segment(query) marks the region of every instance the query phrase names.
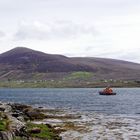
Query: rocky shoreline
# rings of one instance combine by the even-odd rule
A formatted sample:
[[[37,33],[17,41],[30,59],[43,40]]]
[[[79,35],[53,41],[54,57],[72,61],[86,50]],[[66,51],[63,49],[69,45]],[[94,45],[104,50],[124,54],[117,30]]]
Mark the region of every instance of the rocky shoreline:
[[[140,140],[140,121],[139,116],[117,115],[111,115],[93,112],[93,113],[88,112],[83,114],[83,113],[69,110],[53,109],[41,107],[34,107],[29,105],[14,103],[4,103],[0,102],[0,140],[63,140],[80,140],[103,139],[110,139],[114,140],[131,139]]]
[[[36,108],[29,105],[20,104],[16,103],[4,103],[0,102],[0,140],[60,140],[63,138],[59,135],[63,132],[65,132],[73,128],[74,130],[74,124],[67,122],[68,119],[76,119],[81,117],[80,115],[66,114],[62,111],[54,109],[48,109],[41,107]],[[62,121],[63,119],[63,124],[61,121],[57,121],[61,119]]]

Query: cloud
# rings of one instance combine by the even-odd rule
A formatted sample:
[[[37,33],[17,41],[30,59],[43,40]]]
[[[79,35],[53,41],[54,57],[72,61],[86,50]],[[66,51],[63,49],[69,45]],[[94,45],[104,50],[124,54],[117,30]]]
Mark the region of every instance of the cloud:
[[[96,36],[94,35],[98,34],[96,30],[95,30],[93,26],[86,25],[82,24],[75,23],[70,21],[56,21],[54,22],[49,23],[43,24],[45,23],[35,22],[30,24],[25,22],[21,24],[18,30],[15,35],[15,38],[18,40],[35,39],[41,40],[58,39],[67,39],[72,38],[70,39],[81,37],[79,36],[90,35]]]
[[[0,29],[0,38],[5,37],[7,35],[2,31]]]

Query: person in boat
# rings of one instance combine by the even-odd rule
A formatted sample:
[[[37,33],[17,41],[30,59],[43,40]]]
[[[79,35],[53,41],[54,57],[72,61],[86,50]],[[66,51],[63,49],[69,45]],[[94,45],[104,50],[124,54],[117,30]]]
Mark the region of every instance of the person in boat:
[[[112,94],[113,92],[113,90],[109,87],[108,87],[102,91],[105,93]]]

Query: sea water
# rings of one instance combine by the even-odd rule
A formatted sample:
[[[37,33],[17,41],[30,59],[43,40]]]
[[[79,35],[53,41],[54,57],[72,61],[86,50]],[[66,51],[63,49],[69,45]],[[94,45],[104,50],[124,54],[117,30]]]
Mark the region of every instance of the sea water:
[[[104,139],[111,140],[128,139],[133,139],[140,140],[140,88],[117,88],[113,90],[118,94],[114,96],[103,96],[98,94],[98,92],[103,89],[97,88],[66,88],[60,89],[62,88],[40,89],[8,89],[0,89],[0,101],[7,102],[12,102],[28,104],[35,106],[43,106],[49,108],[54,108],[66,110],[73,112],[77,112],[82,114],[82,118],[76,122],[80,124],[80,125],[84,125],[87,131],[83,132],[75,131],[70,131],[62,134],[64,140],[72,140],[76,139],[85,140]]]

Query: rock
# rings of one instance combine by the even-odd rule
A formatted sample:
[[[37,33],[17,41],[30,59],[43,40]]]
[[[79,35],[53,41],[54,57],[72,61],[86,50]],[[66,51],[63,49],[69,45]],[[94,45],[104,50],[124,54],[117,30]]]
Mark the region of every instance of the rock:
[[[30,110],[25,113],[30,119],[30,120],[41,119],[45,119],[46,117],[44,114],[33,109]]]
[[[81,115],[57,115],[59,116],[55,115],[46,115],[46,118],[50,118],[59,119],[77,119],[81,118]]]
[[[40,106],[37,108],[41,109],[44,107]]]
[[[11,106],[8,105],[4,103],[2,104],[0,104],[0,111],[5,112],[10,112],[11,110]]]
[[[5,108],[4,107],[0,107],[0,111],[4,112],[5,110]]]
[[[7,121],[8,117],[4,112],[0,112],[0,118],[5,119],[6,119]]]
[[[41,132],[41,129],[39,128],[34,128],[30,130],[30,133],[37,134]]]
[[[49,124],[45,124],[48,128],[52,128],[53,127]]]
[[[25,126],[24,126],[19,129],[20,130],[15,132],[16,136],[24,137],[29,138],[29,134],[28,134]]]
[[[11,112],[12,109],[11,106],[10,106],[7,104],[3,104],[3,106],[5,109],[5,111],[3,112],[9,113],[7,112]]]
[[[11,106],[14,111],[18,111],[23,112],[25,109],[32,108],[31,106],[27,105],[26,105],[15,103],[16,104],[11,104]]]
[[[20,116],[16,118],[18,119],[18,120],[22,122],[24,122],[24,117],[22,116]]]
[[[30,134],[39,134],[42,130],[43,132],[42,128],[41,128],[34,126],[34,127],[29,129],[27,126],[28,121],[37,120],[41,120],[46,118],[46,116],[44,113],[46,113],[46,111],[44,112],[44,109],[40,107],[41,108],[32,108],[31,106],[19,104],[16,103],[12,104],[1,103],[0,106],[0,119],[6,120],[7,124],[6,129],[1,130],[0,133],[0,140],[15,140],[19,139],[26,140],[42,140],[42,138],[41,137],[37,137]],[[61,137],[59,137],[58,132],[60,132],[60,130],[55,130],[53,129],[55,128],[48,124],[46,124],[48,129],[53,133],[52,139],[57,140],[61,140]],[[43,138],[43,140],[48,140],[48,138]]]
[[[0,140],[13,140],[15,136],[13,132],[7,131],[1,131],[0,134]]]
[[[58,134],[62,134],[61,133],[66,131],[68,130],[58,127],[57,126],[54,130],[54,133]]]
[[[10,121],[9,130],[14,131],[12,132],[18,131],[23,127],[25,126],[25,122],[22,122],[17,119],[17,118],[10,116],[8,116]]]
[[[13,113],[12,116],[17,118],[17,116],[18,118],[20,114],[18,113]]]

